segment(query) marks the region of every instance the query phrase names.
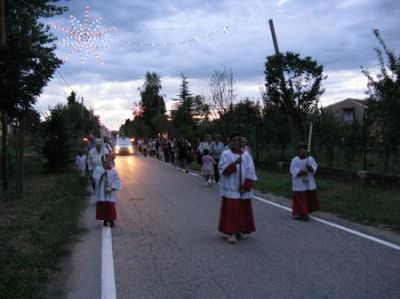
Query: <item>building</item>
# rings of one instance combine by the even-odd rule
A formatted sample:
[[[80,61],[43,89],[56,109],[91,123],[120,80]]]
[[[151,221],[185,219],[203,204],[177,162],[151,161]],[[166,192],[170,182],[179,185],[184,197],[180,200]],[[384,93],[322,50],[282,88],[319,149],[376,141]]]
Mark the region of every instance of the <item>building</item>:
[[[327,111],[331,111],[346,123],[356,123],[354,122],[362,123],[364,115],[366,114],[367,104],[366,100],[355,99],[351,98],[348,98],[343,100],[325,107],[323,109]]]

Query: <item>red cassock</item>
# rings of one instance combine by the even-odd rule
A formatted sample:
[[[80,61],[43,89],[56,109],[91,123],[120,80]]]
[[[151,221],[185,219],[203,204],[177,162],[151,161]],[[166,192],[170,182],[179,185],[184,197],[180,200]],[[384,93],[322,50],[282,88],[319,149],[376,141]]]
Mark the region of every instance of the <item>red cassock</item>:
[[[96,219],[100,220],[104,220],[109,221],[118,219],[117,218],[116,208],[114,202],[102,201],[98,201],[96,204]]]
[[[312,212],[315,211],[319,210],[319,203],[317,195],[316,190],[309,190],[305,191],[293,191],[292,194],[292,212],[293,216],[302,216]]]
[[[256,231],[252,207],[251,199],[233,198],[229,198],[225,196],[222,198],[222,202],[220,212],[219,225],[218,230],[225,234],[244,233],[249,234]],[[250,191],[252,189],[254,181],[249,179],[245,179],[242,189],[246,191]],[[233,162],[224,171],[223,175],[229,175],[237,171],[236,166]]]
[[[219,227],[219,231],[225,234],[242,233],[248,234],[255,231],[255,225],[252,208],[251,200],[233,199],[228,198],[224,197],[222,201],[220,213]]]

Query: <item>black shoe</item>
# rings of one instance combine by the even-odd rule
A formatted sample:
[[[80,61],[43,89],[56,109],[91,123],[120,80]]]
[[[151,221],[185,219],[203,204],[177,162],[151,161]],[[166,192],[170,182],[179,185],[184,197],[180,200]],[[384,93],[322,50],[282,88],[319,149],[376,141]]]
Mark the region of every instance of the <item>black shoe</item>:
[[[106,227],[108,222],[105,220],[103,222],[103,226],[105,226]]]
[[[110,220],[112,221],[108,221],[110,222],[110,227],[114,227],[115,225],[114,226],[114,221]]]

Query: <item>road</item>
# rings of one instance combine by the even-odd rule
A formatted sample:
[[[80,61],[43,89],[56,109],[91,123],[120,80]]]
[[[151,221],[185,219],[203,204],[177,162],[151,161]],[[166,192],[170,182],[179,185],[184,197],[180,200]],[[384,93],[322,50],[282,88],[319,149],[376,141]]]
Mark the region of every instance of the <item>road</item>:
[[[217,231],[220,203],[217,186],[205,187],[198,177],[184,173],[154,159],[136,156],[121,156],[116,159],[116,167],[122,179],[123,189],[119,194],[118,208],[118,221],[112,231],[112,239],[116,297],[121,299],[142,298],[383,298],[400,298],[400,251],[313,220],[308,223],[292,220],[289,212],[255,199],[253,205],[257,231],[249,239],[230,245]],[[101,236],[105,231],[99,221],[94,220],[94,205],[90,204],[83,218],[83,225],[87,230],[73,250],[70,259],[63,264],[64,271],[56,278],[59,289],[53,287],[48,298],[69,298],[78,299],[99,298],[105,284],[113,285],[113,279],[101,282],[100,270],[106,268],[101,263],[102,245]]]
[[[182,172],[152,159],[141,157],[118,157],[116,166],[122,178],[123,189],[120,193],[118,206],[119,216],[118,227],[112,231],[117,298],[378,298],[400,298],[400,252],[314,221],[307,223],[292,220],[288,212],[268,205],[260,201],[253,200],[257,232],[248,239],[233,245],[228,243],[217,231],[220,202],[217,185],[211,188],[204,186],[199,178]]]

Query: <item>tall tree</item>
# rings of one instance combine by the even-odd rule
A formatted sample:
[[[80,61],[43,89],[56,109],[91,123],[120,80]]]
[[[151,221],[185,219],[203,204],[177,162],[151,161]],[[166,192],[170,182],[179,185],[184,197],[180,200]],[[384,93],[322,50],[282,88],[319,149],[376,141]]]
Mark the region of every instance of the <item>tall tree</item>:
[[[154,72],[147,72],[145,78],[145,82],[140,92],[141,97],[140,106],[142,107],[143,111],[140,118],[149,129],[150,133],[154,135],[160,132],[162,125],[166,120],[165,112],[166,112],[165,104],[163,96],[160,93],[162,87],[160,78],[158,74]]]
[[[226,67],[222,67],[221,69],[214,72],[211,77],[210,82],[210,96],[208,102],[210,109],[211,113],[213,113],[214,118],[218,118],[220,123],[224,128],[226,137],[228,134],[231,120],[228,114],[232,109],[232,108],[237,96],[234,85],[233,73],[231,69]]]
[[[18,192],[22,192],[22,161],[24,145],[23,139],[25,130],[24,119],[29,112],[43,88],[51,78],[57,67],[61,64],[61,60],[56,57],[54,52],[55,46],[50,44],[56,39],[49,32],[50,27],[40,22],[41,18],[51,17],[64,11],[66,7],[59,7],[53,4],[59,0],[38,1],[32,2],[14,0],[16,1],[5,1],[6,47],[1,51],[0,56],[1,69],[0,78],[0,92],[1,98],[0,105],[0,109],[7,118],[3,116],[3,127],[7,127],[8,121],[13,118],[18,125],[17,132],[20,136],[18,146],[17,188]],[[7,174],[7,170],[3,169],[3,173]],[[8,136],[2,136],[6,140]],[[4,142],[2,146],[8,146]],[[7,148],[4,152],[8,152]]]
[[[173,124],[175,129],[179,128],[182,134],[185,135],[189,134],[193,131],[195,124],[193,117],[193,98],[191,92],[190,94],[187,78],[184,74],[181,74],[182,80],[180,87],[180,93],[177,99],[174,99],[176,103],[174,109],[171,110],[171,115]]]
[[[383,151],[382,158],[384,162],[384,171],[388,171],[391,156],[394,156],[396,161],[398,158],[398,148],[400,144],[400,55],[398,56],[391,50],[386,45],[378,29],[372,30],[379,43],[379,47],[375,48],[378,58],[380,70],[375,79],[367,68],[362,68],[362,71],[366,76],[368,80],[368,89],[367,93],[369,96],[367,103],[368,107],[368,120],[373,123],[374,130],[371,131],[374,138]]]
[[[288,117],[289,127],[294,128],[292,132],[292,142],[296,142],[300,139],[304,139],[305,135],[304,125],[306,120],[309,115],[315,113],[318,109],[317,105],[320,97],[324,91],[321,87],[321,82],[328,77],[323,74],[323,67],[310,57],[301,58],[299,53],[287,52],[283,54],[268,56],[265,65],[265,83],[266,89],[264,97],[265,105],[267,110],[272,107],[276,111],[275,107]]]

